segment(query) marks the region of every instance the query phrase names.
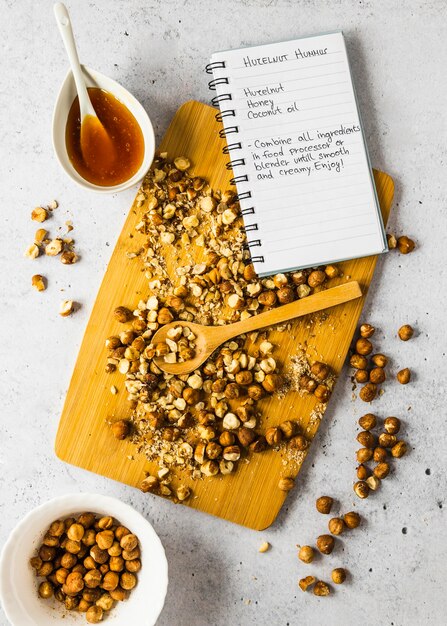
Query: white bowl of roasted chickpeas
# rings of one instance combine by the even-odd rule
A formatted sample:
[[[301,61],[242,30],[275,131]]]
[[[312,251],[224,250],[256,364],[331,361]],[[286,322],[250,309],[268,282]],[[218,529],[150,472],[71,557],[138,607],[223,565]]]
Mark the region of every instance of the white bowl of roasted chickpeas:
[[[31,511],[14,529],[4,547],[0,559],[0,596],[5,613],[13,626],[50,626],[54,624],[79,625],[103,622],[112,625],[134,624],[140,626],[150,626],[155,624],[164,604],[168,582],[168,570],[165,552],[160,540],[149,522],[130,506],[114,498],[97,494],[77,493],[56,498]]]

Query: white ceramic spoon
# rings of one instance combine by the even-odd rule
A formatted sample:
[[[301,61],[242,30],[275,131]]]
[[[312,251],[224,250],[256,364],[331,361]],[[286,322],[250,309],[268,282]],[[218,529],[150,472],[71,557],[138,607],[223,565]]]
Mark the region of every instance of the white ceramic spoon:
[[[54,5],[54,12],[60,33],[66,49],[75,83],[80,105],[81,134],[80,143],[83,156],[88,166],[94,168],[97,161],[89,159],[88,145],[96,144],[100,152],[101,166],[111,165],[116,157],[116,151],[112,141],[103,125],[99,119],[91,102],[85,82],[77,51],[69,14],[64,4],[59,2]]]

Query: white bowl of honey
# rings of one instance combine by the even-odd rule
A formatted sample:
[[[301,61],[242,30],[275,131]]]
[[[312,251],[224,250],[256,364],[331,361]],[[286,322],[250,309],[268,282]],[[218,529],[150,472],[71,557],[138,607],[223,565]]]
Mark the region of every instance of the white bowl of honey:
[[[135,97],[117,82],[86,66],[81,66],[90,98],[97,115],[106,130],[114,145],[116,157],[111,164],[110,159],[101,164],[101,152],[95,153],[98,147],[95,143],[90,148],[91,154],[85,155],[86,146],[81,150],[80,137],[81,125],[76,88],[71,69],[67,74],[59,92],[53,114],[53,144],[56,155],[62,167],[73,180],[85,188],[104,193],[113,193],[127,189],[137,184],[141,181],[151,165],[155,151],[155,138],[152,124],[145,110]]]

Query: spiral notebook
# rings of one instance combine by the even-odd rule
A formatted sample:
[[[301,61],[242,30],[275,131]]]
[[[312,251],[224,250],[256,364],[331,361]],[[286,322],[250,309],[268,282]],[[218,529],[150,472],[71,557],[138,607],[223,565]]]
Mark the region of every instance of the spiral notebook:
[[[224,127],[219,134],[228,140],[224,152],[231,155],[227,167],[235,172],[231,183],[236,185],[253,263],[257,272],[261,276],[381,253],[388,249],[342,31],[294,40],[217,53],[213,55],[206,71],[214,76],[208,87],[218,93],[211,103],[221,108],[216,118]]]

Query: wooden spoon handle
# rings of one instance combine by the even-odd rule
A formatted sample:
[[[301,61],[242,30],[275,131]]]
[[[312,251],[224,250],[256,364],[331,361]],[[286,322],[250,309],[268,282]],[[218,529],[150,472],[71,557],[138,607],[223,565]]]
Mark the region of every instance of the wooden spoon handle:
[[[227,340],[238,335],[283,322],[341,304],[359,297],[363,294],[357,281],[351,281],[351,282],[328,289],[289,304],[283,305],[271,310],[230,325],[221,327],[223,332],[227,331]]]

